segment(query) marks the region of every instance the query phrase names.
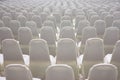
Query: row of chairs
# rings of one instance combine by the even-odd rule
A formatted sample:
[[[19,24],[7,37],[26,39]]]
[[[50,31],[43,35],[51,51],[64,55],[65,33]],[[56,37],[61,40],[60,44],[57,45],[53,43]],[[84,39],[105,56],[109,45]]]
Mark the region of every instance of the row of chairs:
[[[81,36],[81,41],[79,42],[77,42],[77,37],[74,29],[70,27],[64,27],[60,32],[60,34],[56,34],[53,29],[54,28],[48,27],[42,27],[40,30],[40,34],[38,35],[39,34],[35,35],[39,37],[35,37],[30,28],[26,27],[21,27],[19,28],[17,34],[18,32],[18,39],[17,39],[19,42],[21,46],[22,50],[24,54],[29,54],[29,49],[28,51],[29,47],[28,49],[29,45],[29,42],[33,39],[38,38],[36,39],[40,38],[46,40],[48,44],[50,52],[51,55],[55,56],[56,54],[55,49],[56,51],[56,43],[59,39],[64,38],[68,38],[73,39],[77,44],[79,48],[80,46],[80,54],[83,54],[83,50],[87,39],[92,38],[96,38],[100,36],[98,35],[97,34],[96,29],[93,27],[88,26],[88,27],[83,28],[82,35],[78,37],[80,38]],[[105,47],[105,54],[111,53],[115,44],[119,39],[120,38],[119,29],[115,27],[108,27],[110,28],[106,28],[105,31],[103,38]],[[7,39],[15,39],[14,35],[13,34],[13,33],[10,28],[5,27],[1,27],[0,30],[0,46],[2,42],[2,40]],[[113,39],[110,38],[112,37]],[[79,45],[80,44],[82,45]]]
[[[120,7],[118,2],[114,2],[106,0],[107,1],[101,0],[94,0],[89,1],[89,0],[84,1],[80,0],[23,0],[18,1],[16,0],[10,0],[8,1],[0,2],[0,42],[1,50],[2,54],[0,54],[0,68],[1,76],[6,76],[2,79],[12,80],[17,78],[18,80],[22,78],[26,80],[32,80],[32,76],[44,80],[62,80],[60,79],[67,80],[83,80],[88,78],[88,80],[120,80],[119,63],[119,48],[120,40],[119,42],[120,16]],[[18,74],[16,70],[20,71]],[[13,71],[13,73],[10,72]]]
[[[35,39],[31,40],[30,45],[29,54],[30,56],[22,54],[22,51],[19,44],[16,40],[12,39],[7,39],[3,40],[2,45],[3,58],[1,53],[1,59],[5,59],[1,61],[1,70],[3,71],[5,66],[9,64],[19,63],[20,64],[26,64],[30,69],[34,77],[35,77],[39,78],[44,79],[45,72],[46,68],[50,65],[59,64],[67,64],[73,68],[76,80],[80,79],[79,78],[79,74],[82,74],[83,76],[83,78],[87,78],[89,70],[93,65],[100,63],[110,63],[116,65],[118,68],[119,71],[119,47],[120,41],[117,42],[113,51],[112,54],[105,55],[104,53],[104,49],[103,40],[98,38],[91,38],[87,40],[84,51],[83,50],[84,54],[79,56],[78,55],[78,49],[74,40],[68,38],[64,38],[64,39],[59,40],[57,45],[56,52],[57,53],[55,58],[49,55],[49,50],[46,41],[41,39]],[[111,57],[108,57],[109,56]]]
[[[111,64],[97,64],[93,66],[90,70],[89,75],[87,80],[102,80],[100,79],[105,80],[117,80],[118,73],[117,68],[117,67]],[[57,80],[55,79],[60,80],[75,80],[73,69],[69,66],[64,64],[58,64],[49,66],[48,67],[46,71],[46,73],[45,80]],[[5,71],[6,79],[5,78],[5,77],[1,77],[1,80],[13,80],[17,79],[18,80],[39,80],[41,79],[33,78],[30,70],[25,65],[15,64],[11,64],[7,66],[5,70]],[[80,80],[82,80],[81,78]]]

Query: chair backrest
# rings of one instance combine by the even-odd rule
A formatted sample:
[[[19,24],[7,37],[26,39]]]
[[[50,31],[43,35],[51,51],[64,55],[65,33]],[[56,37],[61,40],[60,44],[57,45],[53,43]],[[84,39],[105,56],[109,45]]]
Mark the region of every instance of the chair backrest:
[[[30,28],[26,27],[20,27],[18,31],[18,41],[19,41],[21,45],[29,45],[30,40],[33,38],[32,33]]]
[[[66,15],[62,17],[61,20],[62,21],[67,20],[72,21],[71,17]]]
[[[49,20],[46,20],[43,25],[43,26],[47,26],[52,27],[56,32],[56,28],[54,22]]]
[[[32,75],[29,69],[29,68],[24,65],[18,64],[12,64],[8,65],[5,69],[5,72],[6,80],[17,80],[15,79],[20,80],[33,80],[32,77]]]
[[[10,28],[6,27],[0,27],[0,45],[2,42],[2,40],[7,39],[13,39],[14,37],[12,32]]]
[[[42,23],[45,21],[48,15],[46,12],[43,12],[39,15],[41,15]]]
[[[32,18],[33,21],[36,22],[37,26],[37,28],[41,28],[42,26],[42,20],[40,16],[34,15]]]
[[[15,36],[17,36],[19,27],[21,27],[20,22],[16,20],[11,20],[10,23],[10,28]]]
[[[86,20],[86,17],[83,15],[78,15],[75,19],[75,28],[79,27],[78,26],[79,21]]]
[[[114,20],[112,26],[116,27],[120,29],[120,20]]]
[[[82,32],[83,28],[84,28],[88,26],[90,26],[90,22],[86,20],[82,20],[84,21],[79,21],[78,26],[76,29],[77,31],[77,35],[82,35]]]
[[[37,26],[36,22],[32,21],[27,21],[26,23],[26,27],[30,28],[32,32],[34,38],[35,37],[39,37],[39,32],[38,34]]]
[[[0,21],[0,27],[5,27],[5,25],[3,21],[1,19]]]
[[[4,56],[4,66],[8,65],[9,64],[16,63],[20,64],[24,64],[22,53],[22,51],[19,44],[16,40],[12,39],[6,39],[2,41],[2,52]]]
[[[3,23],[4,21],[5,27],[9,27],[10,25],[11,18],[8,16],[3,16],[2,19]]]
[[[50,61],[49,56],[49,49],[46,41],[42,39],[32,39],[30,42],[30,50],[29,48],[30,56],[30,61],[42,61],[40,62],[44,61],[48,61],[49,62]]]
[[[54,29],[51,27],[47,27],[49,26],[45,27],[42,27],[40,31],[41,37],[43,39],[47,41],[48,45],[55,45],[56,39],[56,37]]]
[[[92,17],[91,15],[90,22],[91,26],[93,26],[95,21],[100,19],[101,18],[97,15],[93,15]]]
[[[21,25],[21,27],[25,27],[26,22],[27,20],[25,16],[23,15],[19,15],[17,18],[18,22],[19,21]]]
[[[104,44],[107,45],[115,45],[115,44],[119,39],[119,29],[116,27],[110,27],[105,29],[104,38]],[[112,39],[111,40],[111,38],[112,38]]]
[[[56,12],[56,14],[54,11],[53,16],[55,17],[57,24],[60,24],[61,20],[61,14]]]
[[[106,27],[111,27],[114,20],[114,19],[113,15],[108,15],[105,17]]]
[[[48,66],[50,65],[49,50],[48,46],[46,41],[42,39],[33,39],[32,41],[31,39],[29,52],[30,54],[30,68],[32,73],[34,77],[44,79],[45,75],[45,71]]]
[[[115,20],[119,20],[120,18],[120,11],[115,11],[113,14]]]
[[[97,36],[96,29],[93,27],[85,27],[82,31],[82,38],[81,42],[84,46],[85,44],[87,39],[92,38],[98,37]]]
[[[111,63],[115,63],[113,62],[118,63],[119,63],[120,59],[119,57],[120,55],[119,51],[120,53],[120,40],[118,40],[115,45],[112,53]]]
[[[75,80],[74,73],[71,67],[67,65],[63,64],[55,64],[57,65],[52,65],[47,68],[46,73],[46,79],[44,80]]]
[[[76,41],[75,32],[75,30],[71,27],[68,26],[63,28],[62,29],[60,33],[60,36],[58,37],[63,38],[68,38],[72,39]]]
[[[95,29],[96,27],[97,35],[103,35],[105,31],[106,25],[105,21],[103,20],[96,20],[94,24]]]
[[[61,23],[60,27],[62,30],[63,27],[70,26],[72,27],[72,24],[70,20],[63,20]]]
[[[91,38],[87,40],[86,43],[84,51],[83,63],[85,61],[89,61],[87,62],[92,61],[97,61],[95,62],[99,61],[97,62],[101,61],[102,63],[104,56],[104,47],[103,40],[99,38]]]
[[[59,62],[60,60],[60,62],[69,61],[76,61],[76,59],[78,52],[77,54],[77,49],[75,41],[72,41],[74,40],[67,38],[63,38],[65,39],[60,39],[58,42],[56,50],[57,59],[55,59]]]
[[[117,67],[111,64],[105,64],[101,63],[103,64],[97,64],[92,67],[89,72],[88,79],[89,80],[119,80],[117,78],[118,74]]]

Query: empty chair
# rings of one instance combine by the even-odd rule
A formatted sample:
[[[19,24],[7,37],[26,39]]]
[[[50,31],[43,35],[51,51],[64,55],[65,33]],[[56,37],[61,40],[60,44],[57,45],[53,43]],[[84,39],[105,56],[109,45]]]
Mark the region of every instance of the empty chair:
[[[53,22],[55,27],[56,27],[56,20],[54,16],[49,16],[48,15],[47,20],[49,20]]]
[[[3,16],[2,19],[3,23],[4,21],[5,27],[9,27],[10,25],[11,18],[8,16]]]
[[[19,21],[21,25],[21,27],[25,27],[26,22],[27,20],[25,16],[23,15],[19,15],[17,18],[18,22]]]
[[[52,65],[47,68],[46,73],[46,79],[44,80],[75,80],[73,69],[69,66],[64,64],[55,64],[57,65]]]
[[[106,27],[111,27],[114,20],[114,19],[113,15],[108,15],[105,17]]]
[[[28,67],[24,66],[26,65],[16,64],[11,64],[9,65],[5,68],[5,72],[6,80],[17,80],[15,79],[20,80],[39,80],[41,79],[33,78],[31,72]]]
[[[27,27],[20,27],[18,31],[18,40],[22,49],[22,52],[25,54],[29,54],[29,43],[32,39],[33,37],[31,29]]]
[[[93,15],[92,17],[91,15],[90,22],[91,26],[93,26],[95,21],[100,19],[101,18],[97,15]]]
[[[105,54],[112,53],[113,48],[115,44],[119,39],[119,29],[116,27],[110,27],[106,29],[104,35],[104,40],[105,50]]]
[[[24,62],[21,49],[20,46],[16,40],[12,39],[6,39],[2,41],[2,51],[4,58],[4,67],[9,64],[24,64]]]
[[[69,38],[74,40],[75,41],[76,41],[75,32],[75,31],[72,27],[66,26],[68,27],[63,27],[60,33],[59,39],[60,38]]]
[[[47,18],[48,14],[46,12],[43,12],[40,14],[42,21],[43,24],[44,22]]]
[[[41,28],[42,26],[42,21],[40,16],[34,15],[32,18],[33,21],[36,22],[37,26],[37,28]]]
[[[82,65],[82,73],[84,78],[87,78],[89,70],[92,66],[99,63],[103,63],[104,53],[104,47],[103,40],[98,38],[91,38],[87,40],[86,43],[85,48],[83,53],[84,53]]]
[[[15,39],[19,39],[17,38],[18,36],[18,30],[20,26],[21,28],[20,23],[20,22],[16,20],[11,20],[10,24],[10,28],[12,31],[14,35]]]
[[[120,11],[115,11],[113,14],[115,20],[119,20],[120,18]]]
[[[73,26],[70,20],[63,20],[60,25],[60,29],[62,29],[64,27],[68,26],[73,27]]]
[[[79,27],[78,26],[79,21],[85,20],[87,18],[83,15],[78,15],[75,19],[75,28]]]
[[[39,34],[37,28],[37,24],[33,21],[27,21],[26,23],[26,27],[30,28],[32,32],[33,38],[39,38]]]
[[[88,27],[86,26],[90,26],[90,25],[89,21],[85,20],[81,21],[79,21],[78,26],[76,29],[77,36],[76,34],[76,36],[78,41],[80,41],[82,37],[81,34],[82,36],[82,32],[83,28]]]
[[[120,29],[120,20],[114,20],[112,26],[116,27]]]
[[[119,65],[120,57],[119,59],[120,53],[120,40],[118,41],[117,41],[113,50],[112,55],[110,61],[110,63],[116,65],[118,69],[118,80],[120,79],[120,70],[119,72],[120,68],[120,63]]]
[[[5,27],[5,25],[3,21],[1,19],[0,21],[0,27]]]
[[[46,20],[43,25],[44,26],[48,26],[53,28],[55,32],[56,30],[56,28],[54,22],[49,20]]]
[[[76,80],[80,79],[79,78],[78,74],[79,75],[78,71],[77,60],[76,62],[77,58],[78,52],[76,44],[74,40],[67,38],[63,38],[65,39],[60,39],[58,42],[56,50],[56,63],[59,64],[66,64],[72,67],[74,71],[75,77]]]
[[[1,51],[1,45],[3,40],[6,39],[13,39],[14,37],[12,32],[10,28],[6,27],[0,27],[0,53]]]
[[[86,41],[90,38],[96,38],[97,36],[96,29],[93,27],[85,27],[82,31],[82,36],[80,49],[80,53],[84,53],[83,52],[85,45]]]
[[[46,68],[50,65],[49,50],[48,46],[46,41],[41,39],[33,39],[32,41],[31,39],[29,52],[30,54],[30,69],[34,77],[44,79],[45,78],[45,74]]]
[[[61,20],[61,14],[56,12],[57,13],[53,13],[54,18],[55,17],[57,25],[58,24],[60,24]]]
[[[56,55],[56,35],[54,29],[51,27],[42,27],[40,31],[41,38],[47,41],[47,43],[49,47],[50,54],[54,56]]]
[[[104,34],[106,26],[106,24],[104,20],[96,20],[94,24],[94,26],[96,29],[96,30],[98,37],[102,38]]]
[[[105,64],[101,63],[103,64],[97,64],[92,67],[89,72],[88,79],[89,80],[119,80],[117,78],[118,74],[117,67],[111,64]]]
[[[109,15],[109,12],[103,11],[105,12],[103,12],[99,15],[102,17],[100,18],[104,20],[107,15]]]
[[[34,13],[32,12],[28,12],[26,17],[28,21],[31,21],[33,16],[34,16]]]

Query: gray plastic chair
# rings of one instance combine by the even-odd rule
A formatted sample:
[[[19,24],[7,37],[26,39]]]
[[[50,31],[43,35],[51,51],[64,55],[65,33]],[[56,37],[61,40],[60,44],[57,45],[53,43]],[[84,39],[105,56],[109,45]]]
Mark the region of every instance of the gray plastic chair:
[[[29,54],[29,43],[33,38],[32,32],[30,28],[26,27],[20,27],[18,31],[18,40],[22,49],[23,54]]]
[[[54,29],[51,27],[42,27],[40,31],[41,39],[42,39],[46,40],[49,47],[50,54],[54,56],[56,55],[56,37]]]
[[[34,77],[44,79],[45,78],[45,74],[46,68],[50,65],[49,50],[48,46],[46,41],[41,39],[34,39],[30,41],[30,47],[29,51],[30,57],[30,69]]]
[[[24,66],[26,65],[16,64],[12,64],[8,65],[5,69],[5,72],[6,80],[17,80],[15,79],[20,80],[40,80],[42,79],[33,78],[31,72],[28,67]]]
[[[108,27],[110,28],[106,28],[103,39],[104,40],[105,50],[105,54],[112,53],[113,49],[113,48],[115,44],[119,39],[119,29],[116,27]],[[111,40],[111,38],[112,38],[112,39]]]
[[[76,80],[80,79],[79,78],[79,75],[77,63],[77,58],[78,52],[76,44],[74,40],[67,38],[62,38],[64,39],[60,39],[58,42],[56,50],[56,63],[59,64],[66,64],[72,67],[74,71],[75,77]]]
[[[99,63],[103,63],[104,55],[104,47],[103,40],[99,38],[91,38],[87,40],[86,43],[84,51],[83,61],[82,64],[82,74],[84,78],[87,78],[88,76],[89,69],[94,65]]]
[[[52,65],[47,68],[46,73],[46,79],[44,80],[75,80],[73,69],[69,66],[64,64],[55,64],[57,65]]]
[[[88,79],[89,80],[119,80],[117,79],[118,73],[117,67],[111,64],[105,64],[101,63],[103,64],[97,64],[92,67],[89,72]]]

